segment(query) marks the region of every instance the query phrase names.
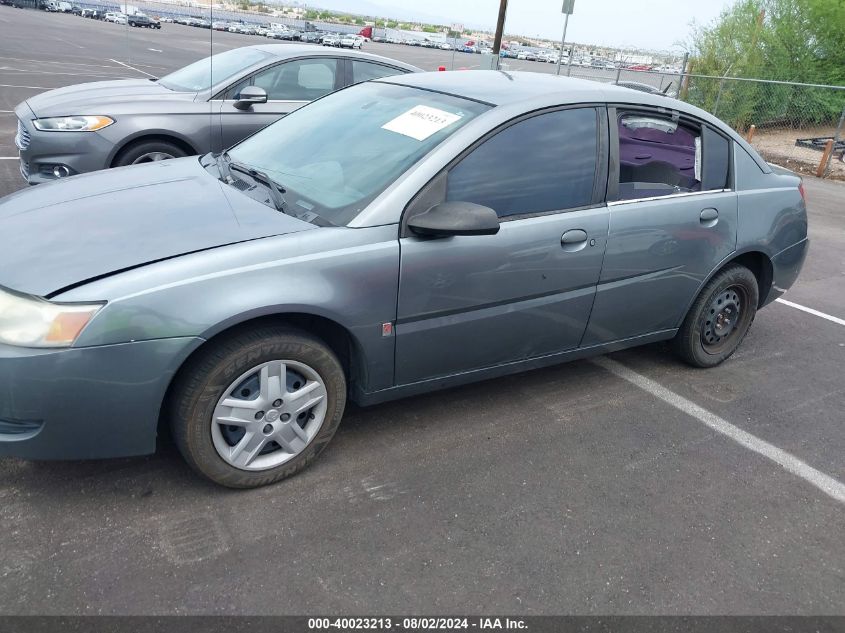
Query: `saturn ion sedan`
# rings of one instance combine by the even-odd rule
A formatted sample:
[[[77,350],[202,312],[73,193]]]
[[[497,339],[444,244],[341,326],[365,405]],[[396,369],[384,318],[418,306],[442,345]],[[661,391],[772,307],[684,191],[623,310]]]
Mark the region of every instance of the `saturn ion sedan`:
[[[200,60],[161,78],[114,80],[80,84],[49,91],[22,102],[14,111],[18,119],[15,142],[20,154],[20,172],[29,184],[35,184],[105,168],[170,159],[225,149],[314,99],[351,84],[392,75],[420,71],[415,67],[389,58],[352,51],[327,51],[317,46],[268,44],[234,49]]]
[[[338,427],[348,400],[364,405],[669,339],[682,359],[697,367],[714,367],[735,352],[759,310],[794,284],[807,252],[807,218],[801,179],[768,164],[737,134],[708,113],[667,97],[541,73],[470,72],[409,74],[355,85],[315,101],[222,153],[164,161],[79,176],[7,196],[0,205],[0,454],[33,459],[70,459],[136,455],[155,451],[157,430],[168,426],[187,462],[202,475],[229,487],[251,487],[275,482],[302,469],[325,449]]]

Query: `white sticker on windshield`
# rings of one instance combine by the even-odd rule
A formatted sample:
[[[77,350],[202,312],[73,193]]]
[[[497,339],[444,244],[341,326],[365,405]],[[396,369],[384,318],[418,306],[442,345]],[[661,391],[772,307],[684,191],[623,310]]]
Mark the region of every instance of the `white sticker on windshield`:
[[[460,119],[460,115],[455,114],[424,105],[418,105],[383,125],[382,129],[394,132],[422,141]]]

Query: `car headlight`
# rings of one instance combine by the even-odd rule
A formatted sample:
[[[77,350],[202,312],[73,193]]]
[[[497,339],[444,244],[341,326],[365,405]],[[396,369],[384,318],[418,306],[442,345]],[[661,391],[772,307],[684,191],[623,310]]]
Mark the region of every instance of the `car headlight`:
[[[84,328],[104,304],[66,304],[54,303],[35,297],[21,295],[0,289],[0,343],[25,347],[67,347],[72,345]]]
[[[114,120],[106,116],[69,116],[46,118],[42,118],[33,120],[33,124],[36,129],[43,131],[96,131],[104,128],[114,123]]]

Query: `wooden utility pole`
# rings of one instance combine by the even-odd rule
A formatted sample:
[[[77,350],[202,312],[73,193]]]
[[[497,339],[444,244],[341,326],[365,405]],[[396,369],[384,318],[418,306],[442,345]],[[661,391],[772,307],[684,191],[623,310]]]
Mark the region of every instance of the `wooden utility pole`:
[[[500,53],[507,9],[508,0],[500,0],[500,4],[492,52],[497,58]]]

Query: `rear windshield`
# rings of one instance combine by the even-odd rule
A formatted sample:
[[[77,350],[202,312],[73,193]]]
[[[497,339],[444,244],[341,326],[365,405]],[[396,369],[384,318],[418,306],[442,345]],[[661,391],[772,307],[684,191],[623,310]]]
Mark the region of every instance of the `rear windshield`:
[[[168,89],[180,92],[197,92],[215,86],[235,76],[254,65],[273,56],[268,53],[252,48],[239,48],[220,53],[203,59],[189,65],[159,79],[158,83]]]

